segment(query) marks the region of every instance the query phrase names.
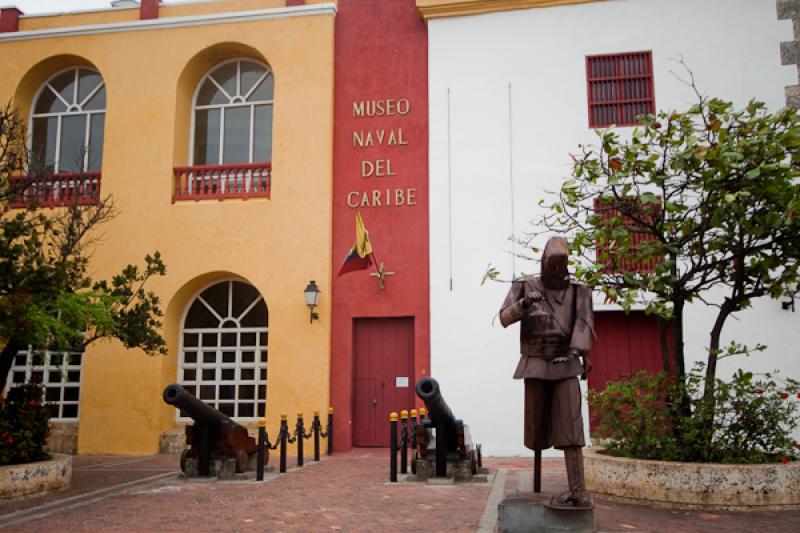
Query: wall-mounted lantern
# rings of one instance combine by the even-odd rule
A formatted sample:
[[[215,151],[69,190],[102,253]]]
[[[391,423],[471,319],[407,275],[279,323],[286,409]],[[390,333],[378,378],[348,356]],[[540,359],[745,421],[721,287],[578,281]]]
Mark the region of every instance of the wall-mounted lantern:
[[[308,284],[304,291],[305,301],[310,310],[310,322],[313,323],[313,320],[318,319],[319,315],[314,310],[318,303],[320,293],[319,288],[314,280],[311,280]]]
[[[797,287],[793,287],[785,292],[785,297],[788,298],[786,301],[781,302],[782,308],[784,310],[791,310],[791,312],[795,312],[795,301],[797,293]]]

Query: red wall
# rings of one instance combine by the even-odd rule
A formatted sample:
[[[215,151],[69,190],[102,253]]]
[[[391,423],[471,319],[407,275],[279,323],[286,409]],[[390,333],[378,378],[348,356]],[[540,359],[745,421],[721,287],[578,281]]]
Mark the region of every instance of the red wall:
[[[387,278],[385,290],[379,290],[377,279],[368,275],[375,270],[353,272],[334,279],[332,291],[333,313],[331,387],[331,402],[336,414],[335,450],[346,450],[352,447],[353,398],[353,317],[413,317],[415,324],[414,360],[415,379],[430,372],[429,324],[428,187],[427,28],[416,12],[415,0],[340,0],[336,17],[333,248],[333,259],[336,269],[354,242],[355,209],[347,203],[357,201],[377,259],[396,274]],[[395,113],[391,116],[354,117],[354,102],[384,100],[384,107]],[[362,177],[363,161],[389,160],[392,176]],[[375,146],[354,147],[354,132],[373,132]],[[406,99],[409,104],[408,114],[397,114],[397,102],[386,105],[385,101]],[[378,145],[376,130],[385,130],[384,146]],[[380,206],[372,206],[373,191],[380,191]],[[396,205],[397,190],[402,190],[403,206]],[[370,206],[361,207],[364,191],[368,196]],[[385,205],[387,188],[392,196],[391,205]],[[409,189],[413,190],[414,205],[408,205]],[[392,130],[397,144],[386,144]],[[400,102],[400,113],[405,111],[405,103]]]

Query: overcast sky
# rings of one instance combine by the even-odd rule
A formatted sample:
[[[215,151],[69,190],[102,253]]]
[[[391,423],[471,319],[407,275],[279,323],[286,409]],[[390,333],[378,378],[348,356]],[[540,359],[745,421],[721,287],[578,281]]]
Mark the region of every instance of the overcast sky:
[[[111,0],[0,0],[0,5],[4,6],[16,6],[26,14],[47,13],[54,13],[93,9],[110,7]],[[180,0],[170,0],[166,3],[179,3]]]

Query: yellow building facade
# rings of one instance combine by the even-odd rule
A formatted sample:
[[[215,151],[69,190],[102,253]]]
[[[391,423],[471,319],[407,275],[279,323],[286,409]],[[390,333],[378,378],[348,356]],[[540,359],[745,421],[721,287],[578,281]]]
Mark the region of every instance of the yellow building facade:
[[[163,333],[169,347],[167,356],[149,356],[115,342],[95,342],[83,356],[80,383],[80,412],[76,422],[62,421],[58,425],[78,424],[77,453],[149,454],[158,452],[160,435],[179,424],[175,409],[163,403],[161,395],[166,385],[187,380],[181,366],[204,356],[201,348],[191,354],[190,345],[203,344],[203,329],[189,341],[186,332],[191,306],[202,292],[216,285],[224,308],[226,286],[233,318],[227,322],[220,310],[218,325],[199,325],[220,336],[207,344],[210,359],[222,357],[227,326],[239,336],[228,347],[237,360],[267,358],[266,364],[233,369],[232,387],[246,378],[266,391],[266,417],[271,435],[276,433],[281,412],[324,410],[329,403],[330,329],[330,299],[325,294],[331,285],[334,51],[335,3],[310,2],[295,7],[282,0],[233,0],[157,6],[157,17],[142,20],[140,8],[19,18],[17,31],[0,33],[0,100],[12,101],[33,127],[34,106],[54,76],[75,70],[99,74],[106,94],[101,152],[93,163],[100,174],[100,197],[111,196],[119,214],[101,229],[102,240],[93,250],[91,268],[95,279],[108,279],[128,263],[142,264],[144,255],[159,250],[167,266],[167,275],[153,280],[149,287],[160,296],[165,312]],[[223,151],[248,132],[233,130],[207,146],[206,152],[220,149],[216,170],[206,171],[204,179],[216,180],[205,198],[197,194],[204,185],[198,173],[177,173],[174,168],[198,166],[198,138],[211,139],[209,123],[200,131],[202,87],[211,72],[225,65],[237,65],[228,116],[250,113],[249,157],[269,164],[268,194],[219,195],[219,168],[225,167]],[[247,305],[256,305],[259,294],[269,312],[254,348],[241,345],[249,330],[239,324]],[[275,84],[264,106],[246,106],[246,90],[266,72]],[[191,368],[196,381],[207,369],[206,386],[216,386],[217,403],[223,403],[224,367],[211,363]],[[321,288],[317,320],[310,321],[302,292],[311,279]],[[251,166],[228,175],[242,183],[255,179]],[[185,198],[176,194],[179,180],[195,179]],[[259,413],[248,407],[239,418],[254,425]],[[259,135],[268,137],[271,148],[265,157]],[[272,120],[253,125],[261,112],[269,114]],[[229,295],[243,286],[241,303]]]

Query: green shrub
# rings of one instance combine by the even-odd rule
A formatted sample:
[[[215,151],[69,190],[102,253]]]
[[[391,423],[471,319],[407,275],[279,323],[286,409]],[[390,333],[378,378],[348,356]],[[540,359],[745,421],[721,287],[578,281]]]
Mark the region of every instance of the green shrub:
[[[790,436],[799,426],[800,383],[791,379],[781,381],[768,374],[757,380],[752,373],[739,370],[730,381],[717,380],[713,418],[705,417],[701,398],[702,382],[702,366],[697,366],[681,383],[669,375],[639,372],[627,381],[608,383],[603,391],[589,391],[589,402],[598,425],[595,433],[611,453],[641,459],[694,462],[739,463],[765,463],[797,459],[798,445]],[[707,422],[713,420],[710,430],[712,437],[709,446]],[[677,408],[680,403],[688,404],[689,409]]]
[[[44,387],[38,383],[28,383],[9,390],[7,399],[0,402],[0,465],[23,463],[46,459],[49,455],[43,450],[50,432],[49,421],[49,415],[45,406],[42,401]]]

